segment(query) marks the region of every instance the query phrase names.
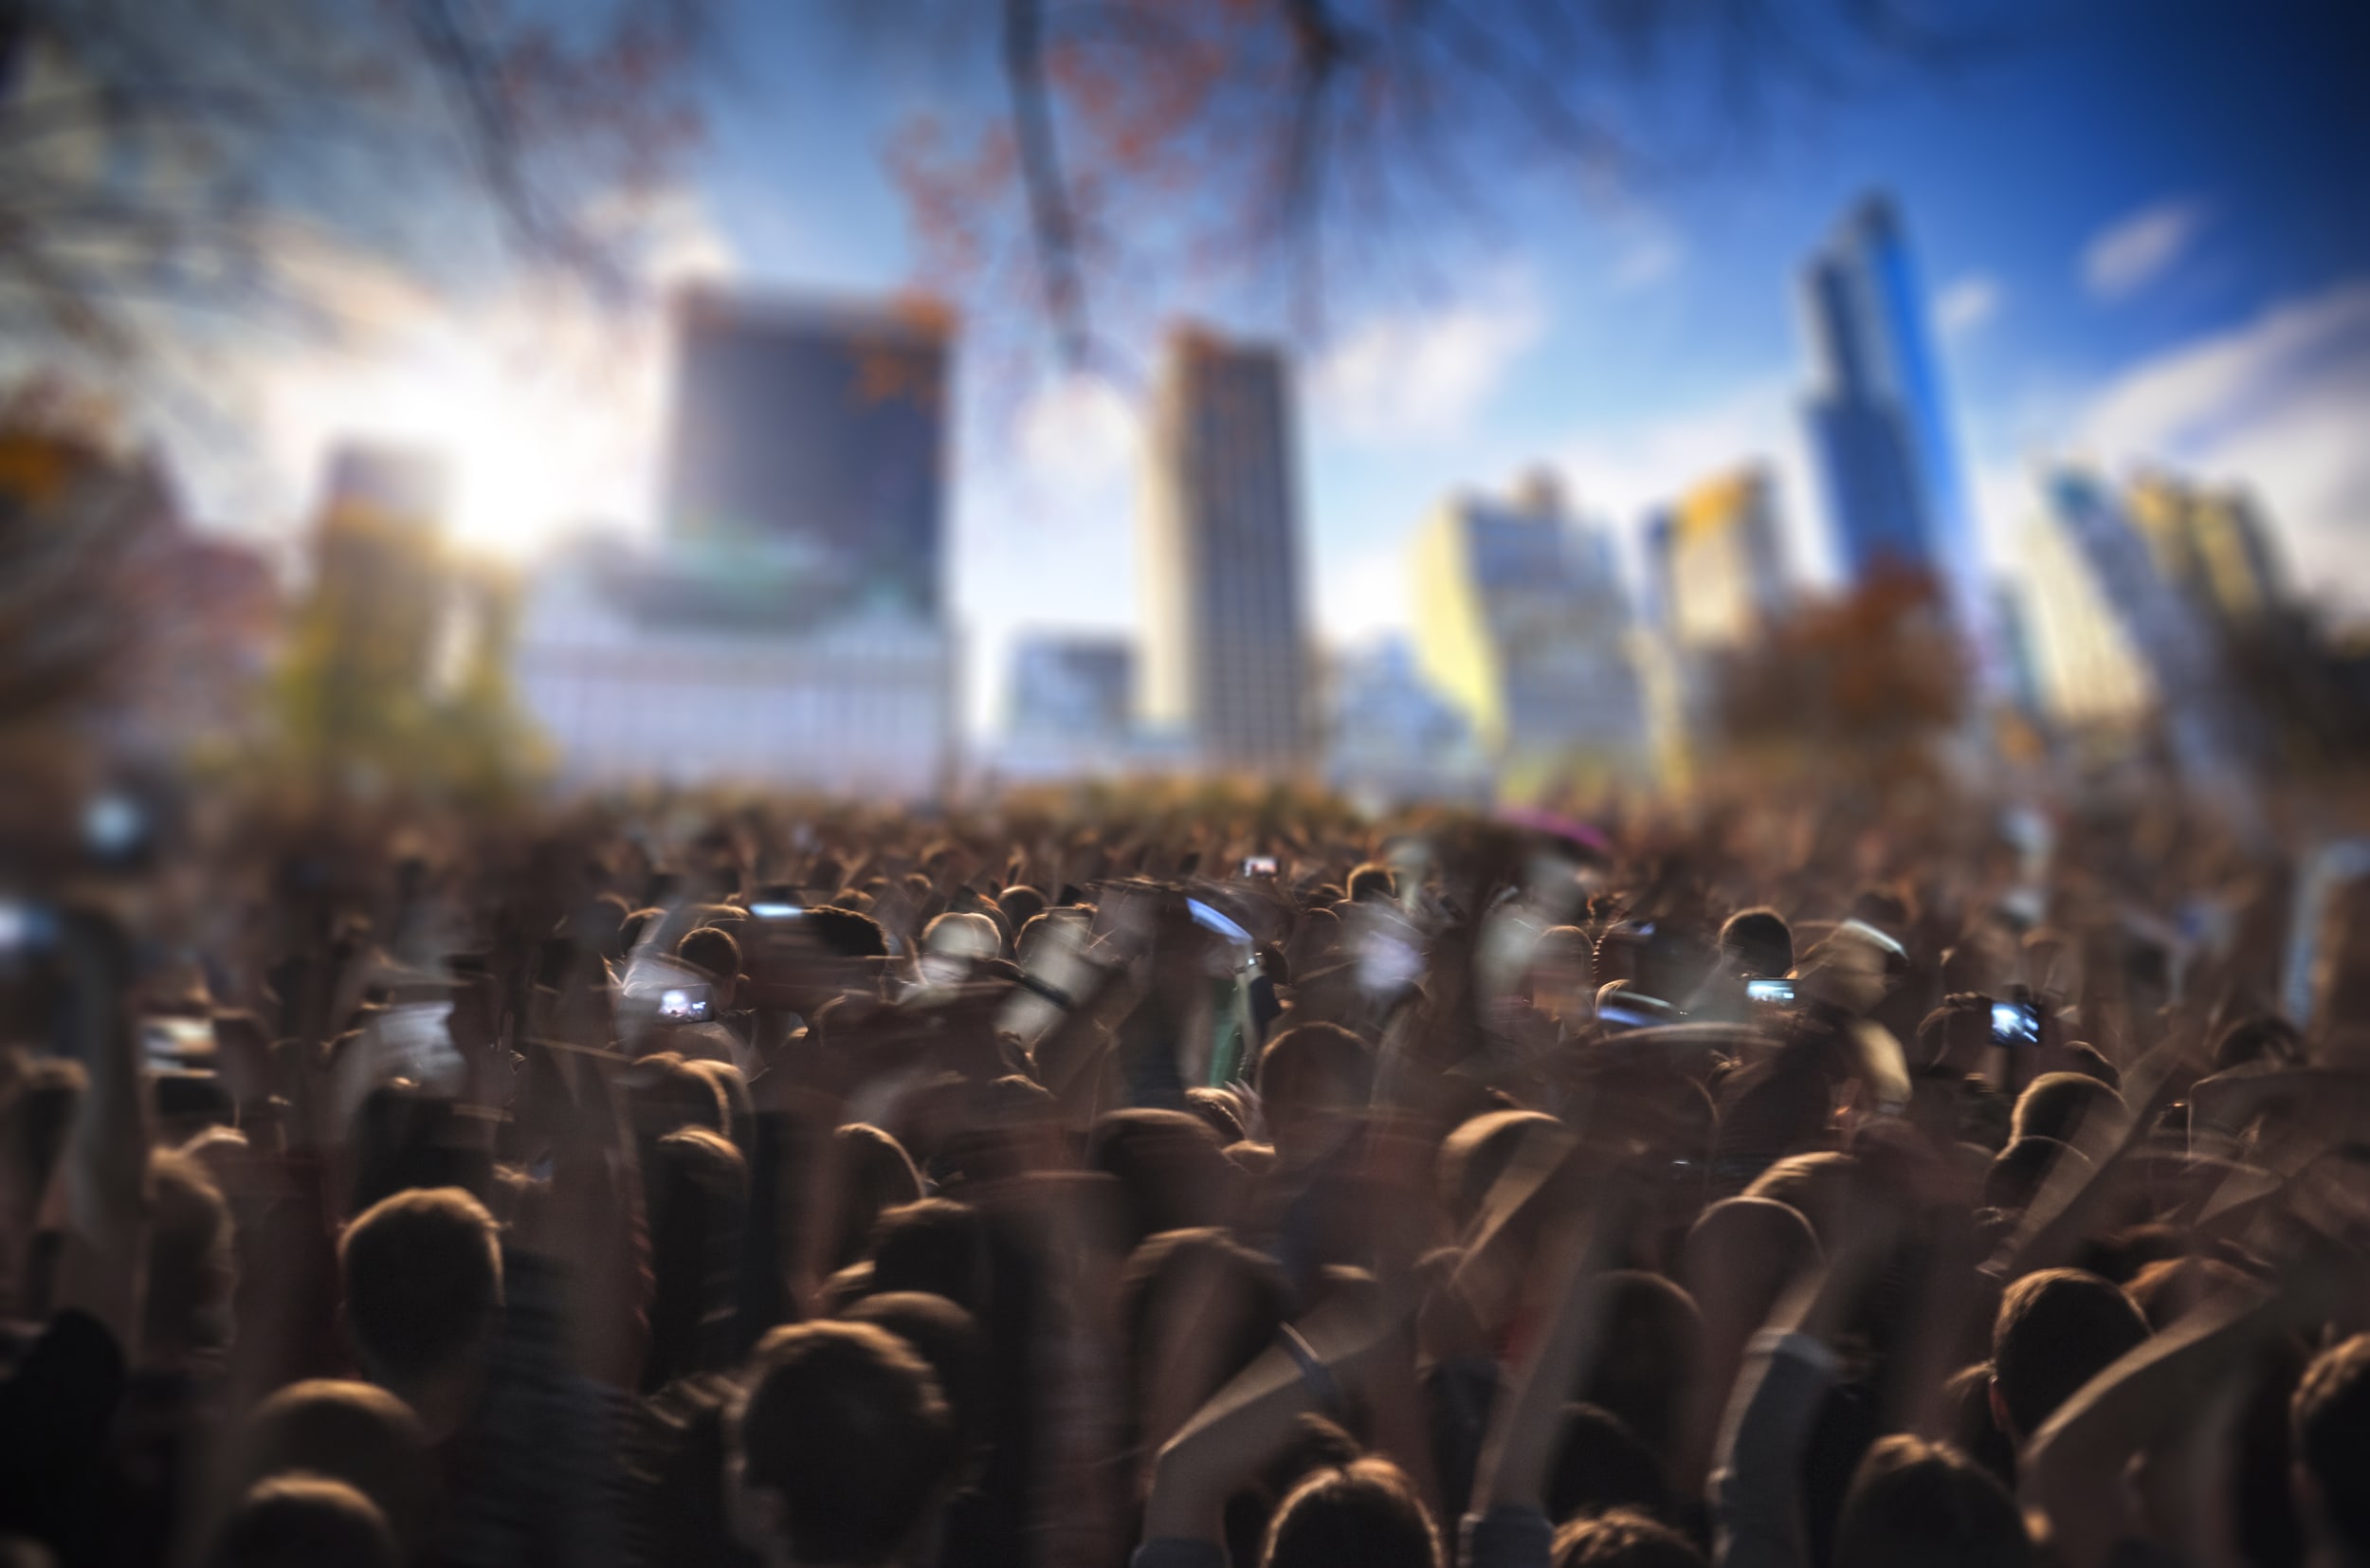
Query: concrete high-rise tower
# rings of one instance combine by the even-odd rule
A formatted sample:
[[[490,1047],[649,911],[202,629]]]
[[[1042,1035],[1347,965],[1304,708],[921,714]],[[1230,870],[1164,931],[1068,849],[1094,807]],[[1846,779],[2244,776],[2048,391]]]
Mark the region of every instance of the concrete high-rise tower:
[[[1310,738],[1308,657],[1304,628],[1292,423],[1286,365],[1273,348],[1227,343],[1204,331],[1187,328],[1172,337],[1158,381],[1147,444],[1142,562],[1145,630],[1139,687],[1139,715],[1148,729],[1183,738],[1206,765],[1270,772],[1289,770],[1305,761]]]

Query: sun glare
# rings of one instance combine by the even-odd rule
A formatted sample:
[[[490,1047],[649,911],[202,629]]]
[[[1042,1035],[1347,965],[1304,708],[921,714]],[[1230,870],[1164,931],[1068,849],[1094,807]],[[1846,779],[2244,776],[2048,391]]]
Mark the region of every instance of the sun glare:
[[[566,529],[592,522],[631,525],[647,503],[647,442],[639,433],[648,418],[630,390],[640,382],[612,364],[596,375],[558,368],[553,358],[485,338],[454,336],[356,365],[319,367],[289,391],[286,434],[317,455],[346,440],[416,447],[443,461],[450,483],[444,525],[448,541],[465,551],[520,557],[532,555]]]

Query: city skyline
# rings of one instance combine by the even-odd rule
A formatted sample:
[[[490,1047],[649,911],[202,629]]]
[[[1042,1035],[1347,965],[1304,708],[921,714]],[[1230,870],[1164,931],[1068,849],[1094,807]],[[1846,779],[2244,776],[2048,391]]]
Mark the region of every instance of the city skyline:
[[[1396,563],[1428,499],[1462,483],[1496,483],[1543,462],[1583,505],[1613,518],[1634,583],[1647,513],[1706,471],[1750,456],[1769,463],[1790,557],[1814,588],[1835,576],[1797,423],[1803,373],[1795,272],[1851,200],[1871,188],[1893,191],[1919,244],[1982,543],[1994,567],[2012,557],[2031,503],[2026,461],[2062,440],[2117,471],[2152,462],[2254,486],[2304,593],[2370,610],[2370,534],[2345,528],[2370,499],[2370,457],[2350,435],[2370,397],[2370,217],[2343,186],[2343,160],[2312,155],[2361,134],[2370,111],[2343,86],[2362,31],[2326,7],[2300,6],[2281,28],[2261,27],[2233,2],[2161,11],[2104,0],[2054,9],[2026,37],[1923,92],[1847,99],[1804,137],[1705,174],[1583,202],[1526,186],[1506,198],[1522,221],[1489,250],[1446,254],[1425,290],[1345,301],[1303,360],[1310,628],[1323,646],[1355,646],[1407,628]],[[503,296],[367,360],[305,354],[273,366],[260,395],[276,484],[244,490],[190,460],[196,514],[286,540],[331,433],[434,434],[518,421],[532,442],[479,443],[458,513],[464,538],[519,552],[586,518],[655,532],[665,350],[653,332],[558,322],[558,339],[604,371],[592,396],[556,371],[520,388],[508,370],[553,323]],[[947,546],[951,611],[972,648],[966,727],[987,729],[1009,641],[1029,626],[1121,629],[1136,599],[1135,484],[1143,422],[1137,383],[965,367],[955,377]],[[876,82],[793,48],[768,56],[801,90],[725,105],[681,200],[666,262],[750,287],[882,298],[918,280],[914,242],[886,174],[855,143],[886,134],[927,83]],[[784,139],[852,149],[847,157],[785,160]],[[521,445],[549,457],[531,477],[509,452]],[[1215,300],[1212,319],[1243,328],[1238,302]],[[2214,136],[2200,136],[2194,105],[2215,103]]]

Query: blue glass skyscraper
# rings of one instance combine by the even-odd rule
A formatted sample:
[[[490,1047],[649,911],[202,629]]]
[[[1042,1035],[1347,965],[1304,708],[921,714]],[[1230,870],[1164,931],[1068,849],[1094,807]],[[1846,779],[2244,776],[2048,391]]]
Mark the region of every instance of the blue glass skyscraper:
[[[1807,407],[1811,433],[1846,569],[1855,584],[1888,567],[1930,574],[1948,595],[1972,634],[1979,635],[1982,593],[1973,524],[1955,454],[1917,272],[1897,213],[1887,197],[1864,199],[1808,269],[1805,288],[1811,339],[1819,383]]]

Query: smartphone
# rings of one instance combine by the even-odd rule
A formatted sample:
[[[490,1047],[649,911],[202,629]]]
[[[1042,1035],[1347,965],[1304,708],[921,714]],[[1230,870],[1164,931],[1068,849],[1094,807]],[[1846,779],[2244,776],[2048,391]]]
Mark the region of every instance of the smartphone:
[[[154,1016],[141,1020],[141,1034],[146,1057],[152,1067],[179,1068],[195,1062],[210,1060],[216,1048],[211,1019],[177,1016]]]
[[[765,902],[749,904],[748,910],[753,921],[767,921],[794,920],[803,916],[806,912],[803,906],[793,903],[780,902]]]
[[[2038,1010],[2021,987],[2014,999],[2007,1001],[1995,1001],[1992,1007],[1992,1030],[1995,1044],[2007,1048],[2037,1046],[2039,1038]]]
[[[711,989],[704,985],[687,984],[664,988],[658,995],[657,1015],[661,1021],[671,1023],[696,1023],[711,1021],[713,1015],[713,1001]]]
[[[1242,875],[1247,878],[1275,878],[1279,873],[1278,862],[1275,856],[1259,855],[1247,857],[1242,864]]]
[[[1796,1000],[1796,982],[1790,978],[1751,977],[1746,980],[1746,990],[1749,1000],[1757,1004],[1783,1007],[1794,1006]]]

